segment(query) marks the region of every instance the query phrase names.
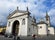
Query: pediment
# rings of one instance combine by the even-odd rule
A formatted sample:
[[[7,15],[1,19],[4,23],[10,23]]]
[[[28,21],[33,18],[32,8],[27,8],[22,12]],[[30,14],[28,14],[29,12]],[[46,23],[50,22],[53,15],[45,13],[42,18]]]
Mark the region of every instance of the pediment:
[[[15,11],[11,13],[8,17],[9,18],[7,19],[12,18],[22,15],[27,14],[29,13],[26,11],[15,10]]]
[[[25,14],[23,13],[16,13],[14,14],[10,17],[14,17],[19,16]]]

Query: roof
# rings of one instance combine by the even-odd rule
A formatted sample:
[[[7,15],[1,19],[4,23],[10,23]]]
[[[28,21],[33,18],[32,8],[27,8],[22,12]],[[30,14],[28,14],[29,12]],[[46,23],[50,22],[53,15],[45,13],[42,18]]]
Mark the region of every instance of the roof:
[[[30,14],[31,13],[27,10],[28,11],[19,10],[17,6],[17,9],[15,10],[10,14],[9,14],[8,18],[12,16],[13,15],[18,12],[18,13],[22,13],[26,14],[26,13]]]
[[[44,22],[45,21],[41,21],[38,23],[36,24],[48,24]]]
[[[50,16],[48,14],[46,11],[46,17],[45,15],[46,18]]]

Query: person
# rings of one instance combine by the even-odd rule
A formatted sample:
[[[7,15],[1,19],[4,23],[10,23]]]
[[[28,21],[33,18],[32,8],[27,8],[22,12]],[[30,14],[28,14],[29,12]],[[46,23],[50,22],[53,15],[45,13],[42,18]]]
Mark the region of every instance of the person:
[[[16,36],[14,36],[14,40],[16,40]]]
[[[16,34],[14,34],[14,40],[16,40],[17,36],[16,38]]]
[[[35,40],[35,35],[34,33],[33,38]]]
[[[17,37],[17,40],[20,40],[20,37]]]

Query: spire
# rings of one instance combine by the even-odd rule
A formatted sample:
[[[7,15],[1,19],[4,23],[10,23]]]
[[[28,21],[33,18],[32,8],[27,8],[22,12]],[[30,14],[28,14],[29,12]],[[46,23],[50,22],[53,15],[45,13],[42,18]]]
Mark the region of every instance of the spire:
[[[46,17],[50,17],[49,16],[47,12],[46,10]]]
[[[46,10],[46,15],[48,15],[47,11]]]
[[[50,18],[46,10],[46,22],[48,25],[49,27],[50,25]]]

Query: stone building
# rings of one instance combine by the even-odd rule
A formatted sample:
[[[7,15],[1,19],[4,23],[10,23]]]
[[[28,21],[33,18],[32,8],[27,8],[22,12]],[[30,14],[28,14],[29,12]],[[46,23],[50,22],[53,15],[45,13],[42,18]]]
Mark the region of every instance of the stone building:
[[[6,33],[4,34],[11,35],[15,35],[15,34],[19,36],[26,36],[31,35],[35,33],[35,35],[37,31],[36,30],[36,21],[29,15],[32,14],[28,11],[28,7],[27,6],[27,11],[23,11],[18,9],[18,6],[17,9],[8,16],[8,20],[7,24]],[[33,22],[34,22],[34,23],[33,24]],[[34,27],[34,25],[35,25],[35,26]]]
[[[4,34],[9,35],[24,36],[29,36],[34,34],[37,35],[42,35],[53,34],[54,36],[54,28],[52,26],[50,29],[50,18],[46,12],[46,18],[45,16],[46,20],[47,21],[41,21],[38,23],[36,23],[36,21],[35,17],[31,17],[30,14],[31,14],[28,9],[28,6],[26,11],[20,10],[19,10],[17,6],[17,9],[8,16],[8,20],[7,24],[6,33]]]

